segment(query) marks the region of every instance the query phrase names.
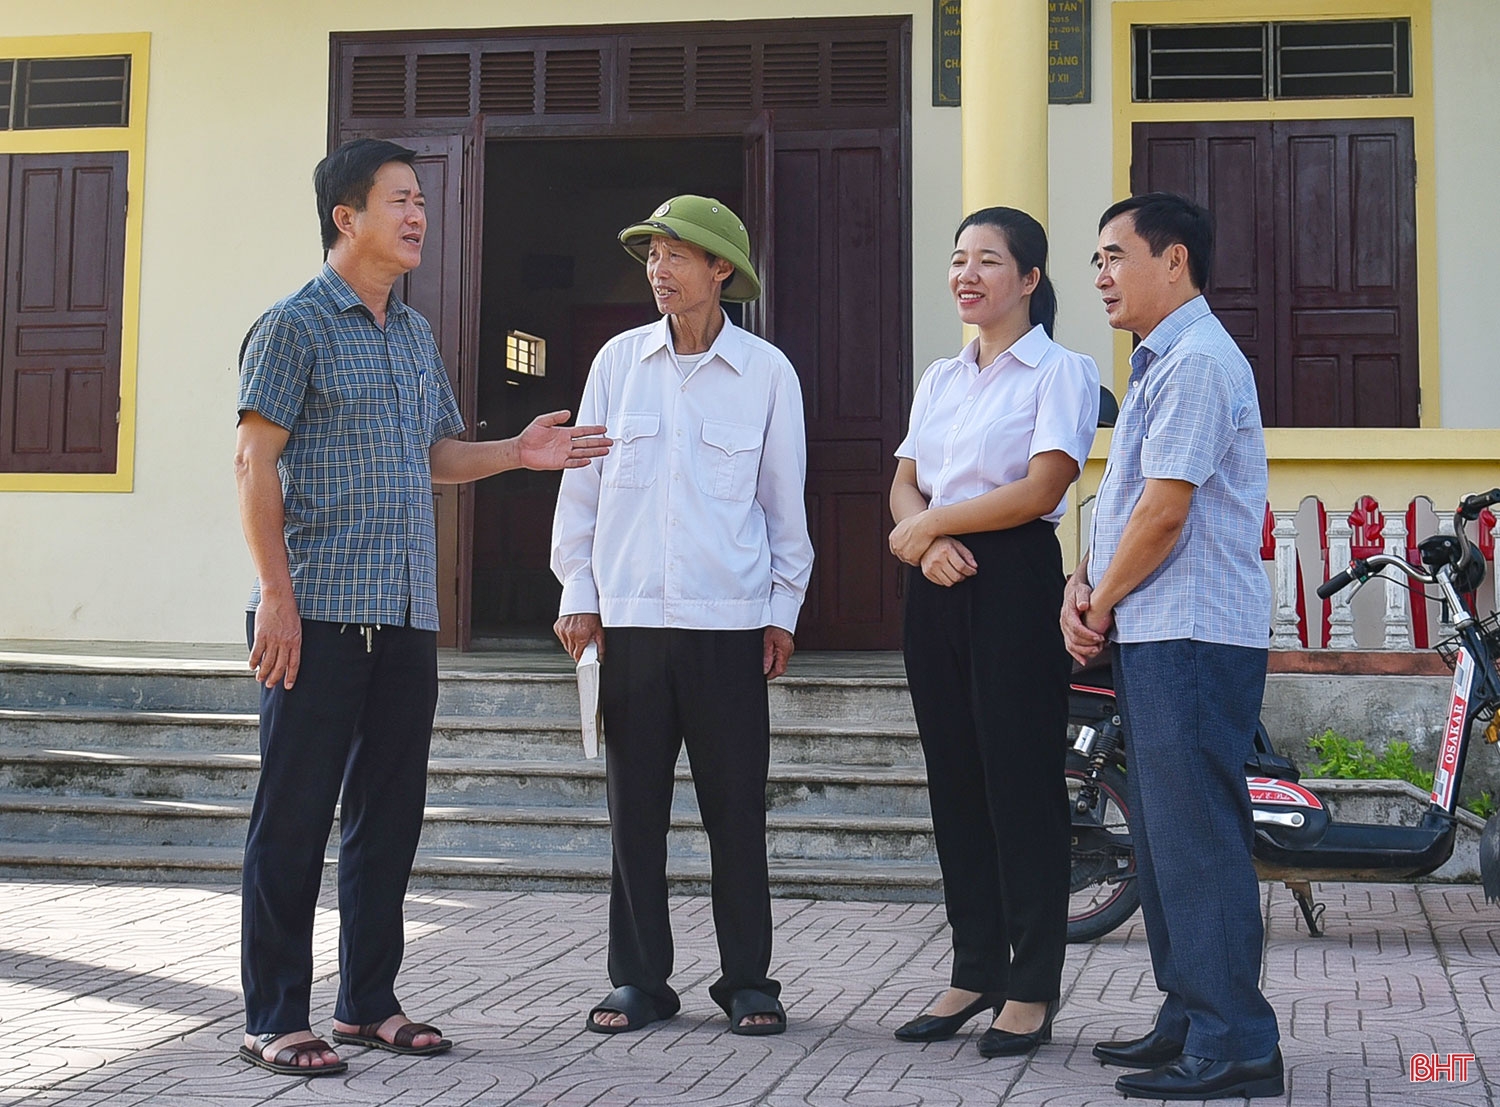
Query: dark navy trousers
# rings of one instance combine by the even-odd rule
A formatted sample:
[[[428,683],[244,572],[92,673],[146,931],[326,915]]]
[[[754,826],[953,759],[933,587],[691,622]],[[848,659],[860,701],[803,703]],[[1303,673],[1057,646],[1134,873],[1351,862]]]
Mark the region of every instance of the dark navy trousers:
[[[681,1002],[669,982],[675,954],[668,911],[667,852],[676,762],[685,742],[702,821],[710,845],[712,908],[722,973],[709,989],[711,998],[727,1012],[734,992],[747,989],[778,997],[781,985],[767,975],[773,950],[766,835],[766,790],[769,762],[769,715],[767,685],[763,671],[763,631],[608,627],[600,673],[600,703],[604,722],[606,771],[613,852],[609,921],[608,969],[612,984],[637,986],[651,996],[661,1016],[675,1014]]]
[[[1115,691],[1127,732],[1127,789],[1143,913],[1157,986],[1165,995],[1155,1026],[1162,1035],[1185,1042],[1185,1054],[1223,1060],[1247,1060],[1268,1054],[1280,1039],[1276,1017],[1259,988],[1263,934],[1261,895],[1251,856],[1254,823],[1243,771],[1262,703],[1268,653],[1264,649],[1182,640],[1114,644]]]
[[[403,627],[372,628],[303,619],[301,668],[293,690],[260,688],[261,775],[251,815],[243,869],[242,976],[249,1033],[287,1032],[309,1027],[313,925],[325,851],[336,805],[341,799],[338,886],[340,922],[340,984],[334,1017],[354,1025],[380,1021],[401,1010],[393,989],[404,948],[403,902],[422,824],[428,754],[437,695],[436,633]],[[253,641],[254,614],[247,621],[247,638]]]

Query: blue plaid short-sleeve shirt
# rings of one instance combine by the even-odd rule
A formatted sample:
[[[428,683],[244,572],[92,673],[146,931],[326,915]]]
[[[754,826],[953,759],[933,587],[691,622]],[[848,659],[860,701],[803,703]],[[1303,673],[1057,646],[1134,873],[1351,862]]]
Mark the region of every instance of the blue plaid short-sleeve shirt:
[[[312,282],[272,307],[251,330],[242,355],[238,410],[255,412],[291,433],[278,463],[285,508],[285,533],[293,588],[300,616],[307,619],[438,629],[436,536],[428,450],[438,440],[461,433],[464,425],[427,321],[392,294],[383,331],[350,286],[327,264]],[[247,605],[253,611],[259,604],[258,580]]]
[[[1131,356],[1132,373],[1114,431],[1106,469],[1095,503],[1089,558],[1089,579],[1096,585],[1114,556],[1127,522],[1149,478],[1184,480],[1196,486],[1182,533],[1163,563],[1114,608],[1114,638],[1125,643],[1184,639],[1267,649],[1271,617],[1271,587],[1259,554],[1267,488],[1267,461],[1255,379],[1243,354],[1200,295],[1169,314],[1140,344]]]

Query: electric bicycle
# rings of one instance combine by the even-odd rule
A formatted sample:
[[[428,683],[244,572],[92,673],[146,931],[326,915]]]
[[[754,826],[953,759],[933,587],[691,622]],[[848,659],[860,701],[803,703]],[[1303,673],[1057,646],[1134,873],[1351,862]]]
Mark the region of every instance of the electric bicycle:
[[[1384,553],[1356,560],[1317,589],[1320,599],[1391,569],[1434,589],[1453,616],[1454,635],[1434,647],[1453,670],[1450,700],[1428,808],[1414,827],[1337,822],[1322,799],[1301,784],[1297,766],[1277,753],[1262,723],[1257,724],[1245,773],[1254,819],[1253,859],[1259,879],[1284,882],[1291,891],[1312,936],[1321,936],[1323,907],[1313,898],[1312,881],[1403,882],[1432,873],[1451,856],[1455,842],[1460,783],[1474,725],[1483,722],[1486,743],[1500,741],[1500,671],[1500,614],[1478,620],[1472,598],[1486,571],[1466,534],[1466,524],[1500,500],[1499,488],[1463,499],[1454,515],[1454,535],[1434,535],[1419,544],[1421,566]],[[1139,906],[1127,779],[1129,741],[1116,706],[1109,654],[1107,650],[1072,675],[1069,719],[1075,734],[1065,765],[1072,808],[1071,890],[1067,941],[1092,941],[1125,924]],[[1481,874],[1488,899],[1500,898],[1500,821],[1492,815],[1481,838]]]

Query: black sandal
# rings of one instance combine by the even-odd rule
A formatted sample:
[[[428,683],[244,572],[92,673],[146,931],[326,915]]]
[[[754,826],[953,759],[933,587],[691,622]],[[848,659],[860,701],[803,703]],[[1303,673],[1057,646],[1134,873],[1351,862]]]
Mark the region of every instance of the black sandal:
[[[586,1020],[586,1028],[591,1031],[604,1034],[618,1034],[638,1030],[654,1022],[669,1018],[674,1013],[662,1014],[652,997],[638,987],[631,985],[623,985],[616,988],[598,1005],[591,1009]],[[609,1025],[598,1022],[596,1017],[605,1013],[625,1015],[627,1022],[623,1025]]]
[[[262,1050],[278,1037],[283,1037],[287,1032],[272,1032],[256,1036],[259,1050],[241,1044],[238,1054],[245,1061],[279,1075],[302,1077],[317,1077],[341,1074],[348,1070],[347,1062],[341,1059],[333,1064],[299,1065],[297,1059],[308,1054],[319,1054],[333,1051],[332,1047],[324,1040],[316,1038],[286,1046],[280,1050],[270,1060],[264,1057]]]
[[[753,989],[741,989],[731,996],[729,1014],[731,1032],[738,1035],[751,1036],[760,1036],[780,1034],[786,1030],[787,1020],[784,1008],[778,999]],[[745,1023],[748,1016],[772,1014],[779,1021],[768,1023]]]

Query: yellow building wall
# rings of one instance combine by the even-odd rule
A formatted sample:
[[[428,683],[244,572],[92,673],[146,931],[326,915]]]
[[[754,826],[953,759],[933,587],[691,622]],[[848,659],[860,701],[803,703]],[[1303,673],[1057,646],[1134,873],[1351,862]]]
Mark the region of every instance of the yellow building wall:
[[[252,573],[239,530],[230,462],[234,432],[235,356],[244,331],[266,305],[306,282],[321,261],[309,177],[327,142],[329,32],[534,25],[542,8],[515,0],[433,0],[417,6],[392,0],[266,0],[253,4],[172,0],[53,0],[46,4],[8,4],[3,36],[149,34],[149,97],[139,214],[141,224],[133,469],[121,479],[130,492],[0,492],[0,637],[234,642],[243,633],[240,613]],[[1494,180],[1500,179],[1500,127],[1491,111],[1500,82],[1483,49],[1500,38],[1500,5],[1491,0],[1431,0],[1431,63],[1434,172],[1419,187],[1433,189],[1437,350],[1443,425],[1500,427],[1500,393],[1482,257]],[[913,357],[918,369],[957,348],[962,338],[945,286],[953,228],[961,217],[959,109],[930,107],[931,2],[924,0],[762,0],[751,8],[710,2],[573,0],[546,10],[545,22],[575,24],[907,14],[913,20]],[[1117,11],[1137,0],[1094,0],[1092,103],[1049,107],[1048,199],[1053,275],[1060,295],[1059,340],[1094,355],[1109,378],[1119,349],[1100,311],[1089,265],[1098,213],[1117,196],[1120,122],[1112,44]],[[1296,499],[1325,487],[1356,495],[1399,486],[1446,501],[1448,485],[1500,470],[1500,433],[1273,431],[1273,495]],[[1094,460],[1081,490],[1086,495],[1102,466]],[[1075,557],[1078,527],[1063,530]],[[1463,453],[1463,465],[1439,461]]]
[[[237,349],[245,331],[265,307],[308,281],[322,262],[310,181],[312,168],[327,149],[329,33],[339,31],[771,18],[911,15],[913,23],[914,346],[919,367],[952,347],[958,331],[946,290],[946,266],[960,205],[958,110],[930,107],[930,0],[759,0],[755,5],[579,0],[543,7],[519,0],[431,0],[419,5],[391,0],[261,0],[257,3],[169,0],[53,0],[44,4],[5,3],[0,37],[148,34],[150,73],[142,196],[131,196],[142,223],[133,470],[121,476],[122,492],[0,491],[0,638],[123,639],[142,641],[238,641],[243,636],[243,605],[254,573],[240,533],[230,462],[234,439]]]

